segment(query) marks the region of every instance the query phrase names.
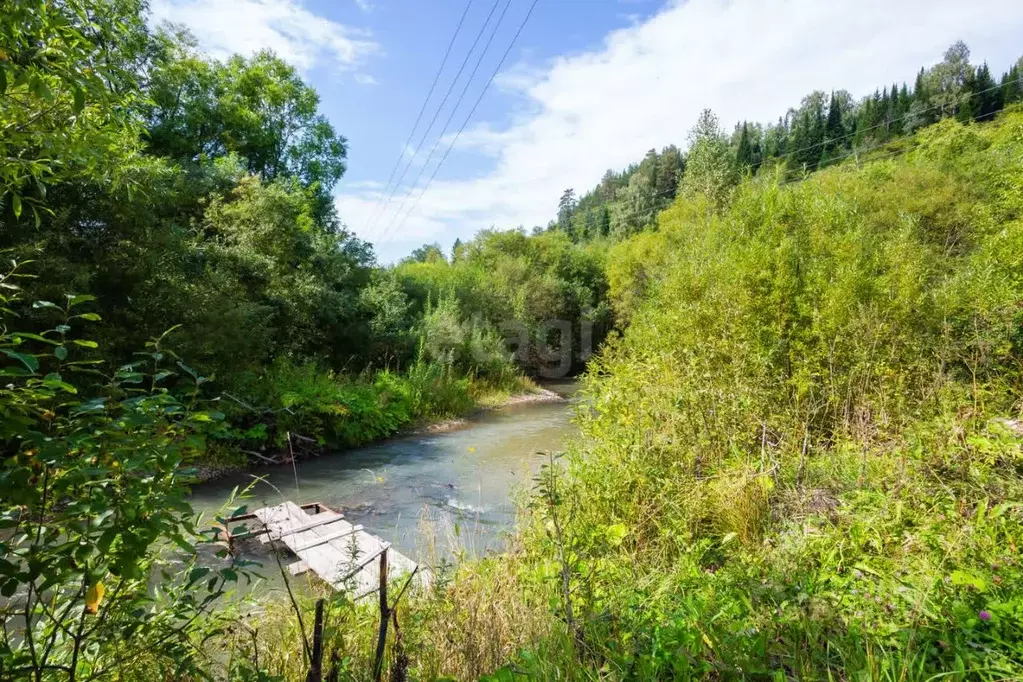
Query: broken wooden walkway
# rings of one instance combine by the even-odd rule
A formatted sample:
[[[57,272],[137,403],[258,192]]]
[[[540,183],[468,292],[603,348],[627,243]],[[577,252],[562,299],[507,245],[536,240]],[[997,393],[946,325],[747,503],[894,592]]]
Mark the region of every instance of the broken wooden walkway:
[[[253,521],[254,528],[231,536],[235,539],[255,536],[264,544],[278,542],[286,546],[299,560],[287,567],[292,576],[310,571],[337,590],[348,592],[357,599],[380,589],[380,556],[386,552],[387,580],[392,580],[401,575],[411,575],[419,568],[415,562],[393,549],[389,543],[364,531],[361,525],[353,525],[344,519],[342,515],[318,503],[301,505],[288,501],[278,505],[262,508],[250,513],[228,519],[229,524],[244,521]],[[416,581],[425,585],[426,576],[421,570]]]

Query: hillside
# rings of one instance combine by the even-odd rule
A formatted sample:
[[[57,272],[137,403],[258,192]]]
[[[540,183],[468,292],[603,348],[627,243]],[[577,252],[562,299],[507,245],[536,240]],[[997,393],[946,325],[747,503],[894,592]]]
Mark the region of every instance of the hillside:
[[[619,283],[611,296],[650,279],[635,301],[631,326],[593,363],[587,377],[588,406],[579,413],[583,436],[569,449],[565,479],[545,478],[522,559],[539,571],[529,585],[557,603],[543,643],[519,641],[535,654],[519,662],[538,677],[550,678],[552,646],[564,671],[577,656],[587,676],[658,679],[698,676],[818,679],[1011,679],[1021,674],[1023,602],[1019,548],[1023,540],[1023,459],[1019,418],[1023,309],[1023,114],[1016,110],[980,127],[947,120],[923,130],[903,144],[900,155],[827,169],[795,184],[762,177],[740,184],[724,209],[708,212],[705,200],[680,200],[658,217],[658,232],[621,245],[609,256],[659,254],[643,275]],[[542,576],[553,570],[569,582],[567,601]]]

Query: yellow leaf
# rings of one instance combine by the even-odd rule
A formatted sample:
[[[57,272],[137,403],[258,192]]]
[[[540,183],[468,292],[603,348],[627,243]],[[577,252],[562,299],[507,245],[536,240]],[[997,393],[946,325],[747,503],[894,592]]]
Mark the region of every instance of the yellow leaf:
[[[98,612],[98,608],[105,592],[105,588],[101,582],[98,582],[89,587],[86,594],[85,605],[86,612],[90,614],[95,614]]]
[[[473,446],[469,446],[468,448],[468,452],[470,453],[474,453],[476,450],[477,449]]]

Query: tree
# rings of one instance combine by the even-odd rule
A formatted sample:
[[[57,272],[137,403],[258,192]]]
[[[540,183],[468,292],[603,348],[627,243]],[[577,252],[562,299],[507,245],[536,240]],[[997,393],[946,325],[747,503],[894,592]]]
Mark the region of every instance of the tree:
[[[741,173],[754,173],[759,166],[760,158],[759,140],[754,139],[750,129],[748,122],[744,121],[741,125],[738,142],[736,146],[736,162]]]
[[[563,231],[571,234],[571,221],[577,205],[574,189],[568,187],[562,194],[558,206],[558,227]]]
[[[319,95],[303,81],[294,68],[266,49],[250,58],[235,56],[222,63],[196,54],[193,41],[186,33],[163,30],[151,52],[152,65],[147,90],[153,103],[146,112],[151,153],[190,162],[199,162],[235,153],[244,158],[248,170],[268,181],[281,177],[296,177],[307,187],[314,187],[327,194],[346,171],[347,142],[318,111]]]
[[[609,211],[609,222],[610,234],[616,239],[623,239],[653,223],[658,207],[650,176],[644,173],[634,173],[630,179],[628,186],[620,192],[618,200],[610,204]]]
[[[824,138],[820,165],[825,165],[838,151],[842,146],[842,141],[845,136],[845,131],[841,107],[838,97],[833,91],[828,108],[828,114],[824,130]]]
[[[732,152],[725,136],[720,128],[717,116],[707,108],[700,115],[695,126],[689,134],[690,145],[686,159],[686,169],[682,179],[681,187],[683,192],[689,194],[701,194],[709,198],[712,203],[720,205],[726,200],[737,180]]]
[[[37,226],[44,210],[45,187],[74,177],[103,176],[110,186],[123,186],[132,167],[138,128],[131,111],[138,98],[135,74],[131,68],[146,32],[141,16],[141,3],[133,0],[110,2],[89,1],[70,6],[45,0],[26,0],[6,4],[0,15],[0,137],[0,202],[10,211],[3,221],[18,222],[24,214],[33,216]]]
[[[995,113],[1003,107],[1003,89],[997,86],[988,66],[985,61],[977,70],[972,89],[975,97],[974,108],[974,117],[979,121],[988,120],[994,117]]]
[[[973,68],[969,62],[970,51],[964,42],[958,41],[947,49],[942,61],[931,69],[924,78],[929,95],[928,100],[929,105],[936,109],[940,118],[955,115],[963,105],[967,104],[966,91],[973,74]]]
[[[447,262],[446,258],[443,251],[438,243],[433,243],[425,244],[413,250],[408,257],[404,258],[404,262],[417,262],[424,263]]]

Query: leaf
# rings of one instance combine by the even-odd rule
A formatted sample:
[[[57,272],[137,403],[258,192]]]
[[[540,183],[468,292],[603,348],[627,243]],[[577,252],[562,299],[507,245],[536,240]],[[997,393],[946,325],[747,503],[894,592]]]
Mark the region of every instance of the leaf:
[[[85,605],[86,613],[92,614],[96,614],[105,592],[105,588],[101,582],[97,582],[89,587],[86,594]]]
[[[957,585],[962,585],[970,587],[979,592],[986,592],[986,581],[981,577],[975,574],[966,571],[956,570],[950,576],[952,584]]]
[[[85,340],[75,339],[71,342],[79,346],[92,349],[98,348],[98,343],[90,340]]]
[[[19,361],[29,370],[32,372],[36,372],[39,368],[39,362],[34,356],[27,354],[21,353],[8,349],[0,349],[0,353],[2,353],[8,357]]]
[[[52,345],[61,345],[59,341],[52,340],[38,334],[22,332],[12,333],[12,337],[19,339],[29,339],[46,343]]]
[[[182,369],[195,379],[199,378],[197,373],[191,368],[179,360],[176,364]]]
[[[22,201],[20,197],[16,194],[12,194],[12,206],[14,214],[16,218],[20,218],[22,210]]]
[[[35,309],[48,308],[61,309],[57,305],[49,301],[41,300],[33,302],[32,307]]]
[[[73,104],[75,113],[81,112],[85,105],[85,95],[83,90],[79,87],[75,87],[73,91]]]
[[[54,349],[54,354],[57,359],[61,361],[65,360],[68,356],[68,349],[64,346],[59,346]]]
[[[82,303],[94,301],[96,300],[96,296],[84,294],[80,295],[72,295],[68,294],[67,297],[69,302],[69,306],[73,307]]]
[[[191,570],[189,574],[188,581],[188,586],[190,586],[196,582],[201,579],[210,572],[210,568],[206,567],[196,567]]]
[[[619,546],[627,535],[628,533],[627,525],[620,523],[606,527],[605,531],[608,541],[613,546]]]
[[[96,398],[83,403],[71,413],[74,415],[78,415],[86,412],[101,411],[105,408],[105,398]]]
[[[88,312],[90,313],[83,313],[74,317],[89,321],[99,321],[102,319],[100,315],[96,313]]]

